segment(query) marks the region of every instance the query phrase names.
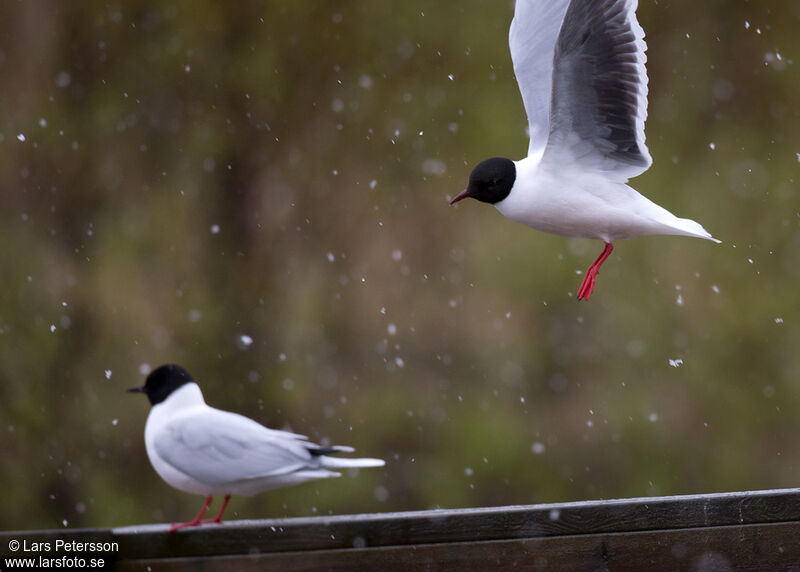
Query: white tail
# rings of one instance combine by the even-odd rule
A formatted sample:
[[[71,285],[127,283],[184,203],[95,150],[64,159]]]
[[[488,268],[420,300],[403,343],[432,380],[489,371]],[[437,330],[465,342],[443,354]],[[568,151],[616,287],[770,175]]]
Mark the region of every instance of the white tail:
[[[675,217],[675,222],[678,224],[670,223],[666,223],[669,227],[675,230],[674,234],[689,236],[710,240],[716,243],[721,243],[721,241],[715,238],[700,224],[693,220],[686,218],[681,218]]]
[[[354,459],[329,457],[330,456],[320,456],[320,466],[327,469],[363,468],[372,467],[380,467],[385,465],[384,461],[380,459],[370,458],[358,458]]]

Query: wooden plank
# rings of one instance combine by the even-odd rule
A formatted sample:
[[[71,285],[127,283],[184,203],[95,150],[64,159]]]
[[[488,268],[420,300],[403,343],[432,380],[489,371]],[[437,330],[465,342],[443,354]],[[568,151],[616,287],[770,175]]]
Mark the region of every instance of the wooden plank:
[[[750,562],[755,567],[760,557],[770,564],[765,569],[800,560],[800,489],[776,490],[469,509],[459,509],[229,522],[167,533],[168,525],[145,525],[106,529],[0,532],[0,556],[21,556],[9,551],[9,542],[52,542],[56,539],[119,543],[119,552],[110,555],[122,569],[143,569],[158,562],[158,569],[188,570],[213,568],[224,563],[238,568],[302,570],[319,568],[352,570],[377,566],[387,569],[438,569],[443,562],[465,569],[493,566],[534,568],[547,563],[547,568],[601,566],[614,562],[614,569],[634,569],[638,566],[692,568],[694,561],[723,562]]]
[[[791,521],[800,518],[800,489],[780,490],[582,502],[489,508],[440,510],[395,513],[227,522],[220,526],[209,526],[166,535],[166,524],[118,528],[112,532],[121,539],[121,557],[157,558],[180,554],[184,556],[214,555],[332,549],[452,542],[464,542],[612,532],[638,531]]]
[[[800,570],[800,523],[786,523],[605,534],[596,534],[466,543],[453,543],[370,548],[240,555],[225,557],[185,558],[126,561],[116,569],[124,571],[156,570],[170,572],[237,570],[243,572],[269,571],[308,572],[319,570],[337,571],[374,570],[405,572],[447,570],[471,571],[512,569],[561,571],[576,570],[611,570],[637,572],[645,570]]]

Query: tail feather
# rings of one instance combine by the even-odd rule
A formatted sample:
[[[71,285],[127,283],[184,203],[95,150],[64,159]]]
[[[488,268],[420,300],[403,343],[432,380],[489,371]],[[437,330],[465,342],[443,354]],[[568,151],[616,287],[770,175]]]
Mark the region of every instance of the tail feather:
[[[680,222],[680,226],[675,226],[676,230],[683,231],[681,234],[710,240],[716,243],[721,243],[721,241],[715,238],[700,224],[693,220],[686,218],[676,218]]]
[[[370,458],[339,458],[324,456],[320,456],[320,466],[327,469],[365,468],[372,467],[381,467],[385,465],[384,461],[380,459]]]
[[[375,467],[385,466],[385,462],[381,459],[369,458],[336,458],[328,456],[329,455],[340,453],[353,453],[355,449],[348,446],[330,446],[326,447],[318,446],[306,447],[313,457],[317,459],[321,468],[330,469],[358,468]]]

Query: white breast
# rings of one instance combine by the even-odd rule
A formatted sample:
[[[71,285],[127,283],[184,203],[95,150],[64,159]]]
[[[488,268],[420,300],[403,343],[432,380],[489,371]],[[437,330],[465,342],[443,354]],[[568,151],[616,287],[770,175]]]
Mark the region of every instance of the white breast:
[[[214,494],[210,488],[171,466],[159,456],[154,445],[167,422],[179,418],[183,414],[191,413],[194,407],[206,407],[199,387],[194,382],[183,386],[171,394],[167,400],[152,407],[145,426],[145,444],[148,457],[153,467],[160,477],[172,487],[189,493],[205,495]]]

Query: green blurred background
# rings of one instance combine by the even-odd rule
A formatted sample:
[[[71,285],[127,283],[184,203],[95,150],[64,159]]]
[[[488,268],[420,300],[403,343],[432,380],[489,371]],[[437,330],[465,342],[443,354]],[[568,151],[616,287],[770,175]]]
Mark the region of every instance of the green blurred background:
[[[588,304],[574,299],[583,271],[602,249],[599,241],[573,240],[534,232],[473,201],[448,206],[476,162],[490,156],[522,157],[527,147],[524,114],[506,45],[512,2],[160,2],[4,1],[0,23],[0,226],[0,438],[3,529],[124,525],[190,519],[203,501],[167,487],[151,469],[143,446],[147,400],[123,392],[163,362],[181,363],[198,379],[210,404],[387,460],[387,467],[232,501],[229,519],[511,504],[784,487],[800,485],[800,221],[798,217],[800,1],[641,1],[638,14],[647,36],[650,101],[646,134],[655,165],[631,185],[671,211],[699,221],[724,244],[677,237],[649,237],[619,242]]]

